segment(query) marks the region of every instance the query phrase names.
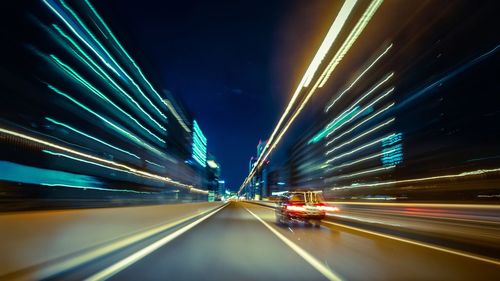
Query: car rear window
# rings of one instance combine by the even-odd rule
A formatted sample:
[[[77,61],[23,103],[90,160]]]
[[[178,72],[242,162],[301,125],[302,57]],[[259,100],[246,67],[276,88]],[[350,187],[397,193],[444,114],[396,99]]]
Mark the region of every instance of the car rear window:
[[[288,201],[294,203],[298,203],[305,202],[304,194],[302,193],[295,193],[290,195]]]

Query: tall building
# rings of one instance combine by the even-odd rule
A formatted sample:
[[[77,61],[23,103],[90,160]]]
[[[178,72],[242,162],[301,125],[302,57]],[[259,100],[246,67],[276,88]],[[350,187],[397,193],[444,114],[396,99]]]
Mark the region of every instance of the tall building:
[[[249,184],[249,193],[246,195],[252,198],[257,199],[257,200],[268,197],[270,195],[267,177],[268,172],[268,168],[270,161],[266,159],[261,166],[256,172],[254,176],[251,180]],[[249,171],[251,171],[257,160],[261,155],[268,141],[259,140],[257,147],[257,157],[251,157],[249,163]]]

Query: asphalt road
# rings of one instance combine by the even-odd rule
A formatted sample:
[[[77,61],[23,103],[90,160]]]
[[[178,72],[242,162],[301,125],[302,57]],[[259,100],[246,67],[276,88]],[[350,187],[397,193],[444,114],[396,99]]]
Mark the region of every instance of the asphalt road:
[[[262,206],[239,202],[232,202],[224,208],[206,217],[200,222],[195,222],[168,234],[162,239],[149,242],[122,257],[107,264],[100,263],[94,267],[91,279],[109,278],[113,280],[308,280],[479,280],[497,280],[500,276],[500,265],[493,262],[483,261],[451,252],[421,246],[334,224],[325,223],[319,228],[306,227],[300,224],[286,227],[276,225],[273,210]]]

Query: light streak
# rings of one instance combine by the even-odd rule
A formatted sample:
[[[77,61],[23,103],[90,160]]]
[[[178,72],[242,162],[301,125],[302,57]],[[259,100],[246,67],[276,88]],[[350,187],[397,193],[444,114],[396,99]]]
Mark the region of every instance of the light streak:
[[[326,107],[325,112],[328,112],[340,98],[354,86],[376,63],[392,48],[393,44],[391,43],[385,50],[385,51],[376,58],[360,75],[345,89],[339,94],[335,100],[333,100],[331,104]]]
[[[347,134],[351,132],[360,126],[374,118],[380,114],[384,112],[396,104],[394,103],[392,103],[377,112],[371,116],[362,121],[355,126],[339,135],[328,142],[327,143],[325,146],[329,146],[330,145],[337,140]]]
[[[167,118],[142,91],[139,86],[135,82],[120,66],[109,53],[83,22],[73,10],[62,0],[61,3],[65,9],[69,11],[79,24],[94,41],[94,42],[98,44],[100,48],[106,55],[115,65],[127,78],[134,86],[138,91],[153,108],[165,119]],[[47,2],[47,0],[42,0],[68,27],[76,36],[100,58],[103,63],[114,71],[117,75],[121,77],[117,70],[108,63],[95,48],[93,48],[87,40],[85,40],[75,28],[57,9]]]
[[[98,187],[86,186],[74,185],[64,184],[44,183],[40,183],[40,185],[54,187],[65,187],[74,188],[96,190],[104,191],[121,192],[135,193],[142,194],[152,194],[152,192],[144,192],[131,190],[123,189],[115,189]]]
[[[342,125],[344,125],[348,123],[356,118],[366,110],[367,110],[370,108],[382,99],[393,92],[394,91],[394,87],[388,90],[384,93],[369,104],[359,111],[353,116],[348,120],[343,123],[339,126],[330,132],[328,133],[327,137],[328,137],[336,131],[342,127]]]
[[[94,165],[105,168],[117,171],[124,172],[131,174],[133,174],[131,172],[120,169],[113,167],[90,161],[83,159],[71,156],[66,154],[54,152],[49,150],[45,150],[45,148],[42,152],[56,156],[59,156],[67,158],[73,160],[85,163]]]
[[[192,156],[202,167],[206,167],[206,154],[207,140],[198,124],[196,120],[194,120],[193,123],[193,132],[194,130],[192,137],[193,142],[192,143],[192,149],[193,151]]]
[[[257,160],[251,171],[240,187],[238,194],[240,193],[250,180],[253,176],[257,170],[257,168],[261,166],[264,161],[260,159],[266,159],[279,142],[285,133],[298,115],[302,110],[307,103],[318,87],[320,83],[320,79],[317,80],[306,96],[303,100],[299,107],[295,112],[281,131],[275,141],[274,138],[292,107],[305,84],[307,76],[304,76],[299,84],[285,110],[285,111],[278,122],[265,146],[261,155]],[[376,6],[377,8],[381,4],[382,0],[375,0],[369,7],[368,9],[373,6],[374,2],[380,3]],[[329,69],[328,67],[321,75],[321,77],[324,77]],[[322,80],[328,79],[327,77]],[[340,60],[343,58],[339,58],[339,62]]]
[[[338,187],[330,188],[333,190],[345,189],[363,187],[373,187],[389,185],[405,183],[412,183],[422,181],[428,181],[441,179],[458,178],[471,176],[487,174],[491,173],[500,172],[500,168],[496,168],[492,169],[483,169],[471,171],[464,172],[457,174],[443,175],[439,176],[427,177],[411,179],[392,181],[373,183],[367,183],[357,184],[353,186]]]
[[[203,190],[195,188],[192,185],[184,184],[166,177],[140,170],[124,164],[102,158],[89,154],[85,153],[66,147],[47,141],[34,137],[21,133],[0,127],[0,132],[34,142],[35,143],[44,145],[54,149],[60,150],[69,153],[82,157],[113,166],[120,168],[122,168],[124,172],[130,172],[139,176],[146,178],[154,179],[160,181],[186,188],[191,189],[189,190],[203,191]]]
[[[318,50],[305,73],[296,89],[293,94],[285,110],[279,120],[267,142],[261,154],[257,159],[256,164],[259,164],[263,158],[264,152],[270,147],[275,147],[271,145],[282,124],[285,120],[293,106],[300,93],[306,85],[310,84],[305,82],[314,76],[307,73],[315,73],[320,64],[315,61],[321,61],[326,53],[322,54],[325,49],[327,53],[333,42],[331,39],[337,36],[334,32],[337,28],[333,29],[333,26],[337,20],[336,18],[320,47],[325,46],[322,51]],[[342,16],[343,18],[344,14],[347,10],[351,10],[355,3],[355,1],[346,1],[340,11],[345,11]],[[314,92],[317,87],[315,85],[310,93]],[[248,183],[249,176],[243,181]],[[250,172],[250,174],[254,173],[256,169],[252,169],[253,172]],[[324,42],[328,42],[330,41],[332,42],[328,45]],[[338,25],[342,20],[340,17]],[[351,9],[349,7],[352,5]],[[257,167],[258,165],[253,166]]]
[[[117,105],[112,101],[105,95],[97,89],[73,69],[71,67],[64,63],[58,58],[54,55],[50,55],[51,58],[68,74],[83,85],[93,93],[101,98],[111,105],[130,119],[140,127],[152,136],[162,143],[166,143],[163,139],[159,137],[141,124],[138,120],[133,117],[127,112]],[[158,123],[157,124],[164,132],[166,129]]]
[[[396,166],[394,165],[390,166],[377,168],[372,169],[363,171],[350,174],[342,175],[335,177],[336,178],[347,178],[366,174],[373,173],[386,170],[392,169]]]
[[[346,0],[330,28],[326,36],[317,52],[304,75],[305,80],[304,87],[308,87],[315,73],[334,42],[340,33],[341,30],[355,6],[357,0]]]
[[[380,6],[384,0],[375,0],[371,2],[371,3],[347,38],[332,59],[325,71],[319,79],[320,83],[318,87],[320,88],[324,86],[324,85],[331,75],[333,71],[343,58],[357,39],[366,26]]]
[[[121,77],[121,76],[116,69],[107,62],[88,41],[83,38],[81,34],[77,31],[73,25],[67,20],[65,16],[61,14],[62,13],[46,0],[43,0],[44,3],[57,15],[74,34],[91,50],[97,55],[102,62],[116,74]]]
[[[395,118],[393,118],[381,124],[380,124],[373,128],[359,135],[354,138],[339,145],[334,148],[331,149],[326,152],[325,155],[328,155],[341,148],[356,141],[365,136],[389,124],[395,121]]]
[[[357,152],[363,149],[371,146],[380,142],[388,137],[395,135],[395,133],[392,134],[388,136],[385,136],[369,143],[356,148],[348,152],[342,154],[338,156],[331,158],[326,161],[326,164],[332,163],[334,161]]]
[[[144,80],[151,90],[159,99],[161,101],[166,105],[180,124],[187,132],[192,132],[186,125],[184,121],[180,116],[175,108],[168,99],[162,98],[147,79],[140,68],[126,50],[121,44],[109,27],[102,18],[97,11],[91,4],[90,1],[86,0],[86,3],[99,21],[104,27],[111,37],[122,51],[132,64],[138,72],[143,80]]]
[[[392,149],[385,152],[381,152],[362,158],[350,162],[346,162],[343,164],[330,168],[327,169],[326,172],[329,172],[333,170],[341,168],[346,167],[353,165],[369,160],[374,159],[381,156],[385,153],[395,152],[396,150],[397,149]]]
[[[359,111],[359,106],[355,106],[351,111],[346,111],[339,116],[339,118],[335,118],[331,123],[327,124],[327,126],[312,138],[308,143],[308,144],[315,143],[319,141],[325,137],[330,132],[335,128],[341,124],[347,119],[351,117]]]
[[[123,135],[128,137],[135,142],[140,145],[147,148],[152,151],[155,152],[163,157],[163,153],[158,150],[150,145],[141,140],[134,135],[114,123],[103,117],[98,114],[89,108],[70,96],[64,93],[50,84],[48,84],[48,88],[49,88],[56,93],[60,95],[65,97],[71,101],[92,114],[109,125],[117,131],[121,133]]]
[[[165,168],[165,166],[158,164],[148,160],[145,160],[146,162],[150,164],[161,168]]]
[[[332,122],[332,123],[336,121],[338,119],[342,117],[345,113],[350,111],[357,106],[365,99],[373,93],[382,85],[388,81],[394,74],[394,72],[391,73],[387,75],[379,82],[357,100],[353,103],[352,103],[350,107],[345,110],[344,111],[344,112],[335,118]]]
[[[99,139],[92,136],[76,129],[68,125],[61,122],[59,122],[51,118],[47,117],[45,117],[45,119],[57,125],[61,126],[86,137],[105,145],[109,147],[139,159],[140,159],[140,157],[134,154],[119,148]]]
[[[103,70],[84,50],[68,35],[60,28],[55,24],[53,24],[54,29],[55,29],[67,40],[73,45],[75,49],[85,57],[88,60],[86,61],[82,58],[80,59],[84,62],[98,75],[102,78],[102,74],[110,82],[112,83],[114,87],[128,99],[143,113],[161,129],[165,130],[147,111],[143,109],[141,105],[121,87]],[[92,65],[88,64],[89,61]]]
[[[178,113],[172,103],[167,99],[162,99],[163,102],[172,113],[177,120],[180,124],[183,129],[188,132],[192,132],[191,131],[182,118]]]

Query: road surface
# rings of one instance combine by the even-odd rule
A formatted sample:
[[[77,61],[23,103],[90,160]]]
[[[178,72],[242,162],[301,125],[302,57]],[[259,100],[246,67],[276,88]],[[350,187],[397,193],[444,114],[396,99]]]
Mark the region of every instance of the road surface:
[[[232,202],[223,207],[160,235],[146,240],[116,254],[101,258],[58,276],[54,279],[127,280],[326,280],[496,280],[500,275],[499,261],[493,259],[481,260],[436,248],[430,248],[326,222],[319,228],[307,227],[299,224],[288,227],[275,225],[274,211],[264,206],[240,202]]]

